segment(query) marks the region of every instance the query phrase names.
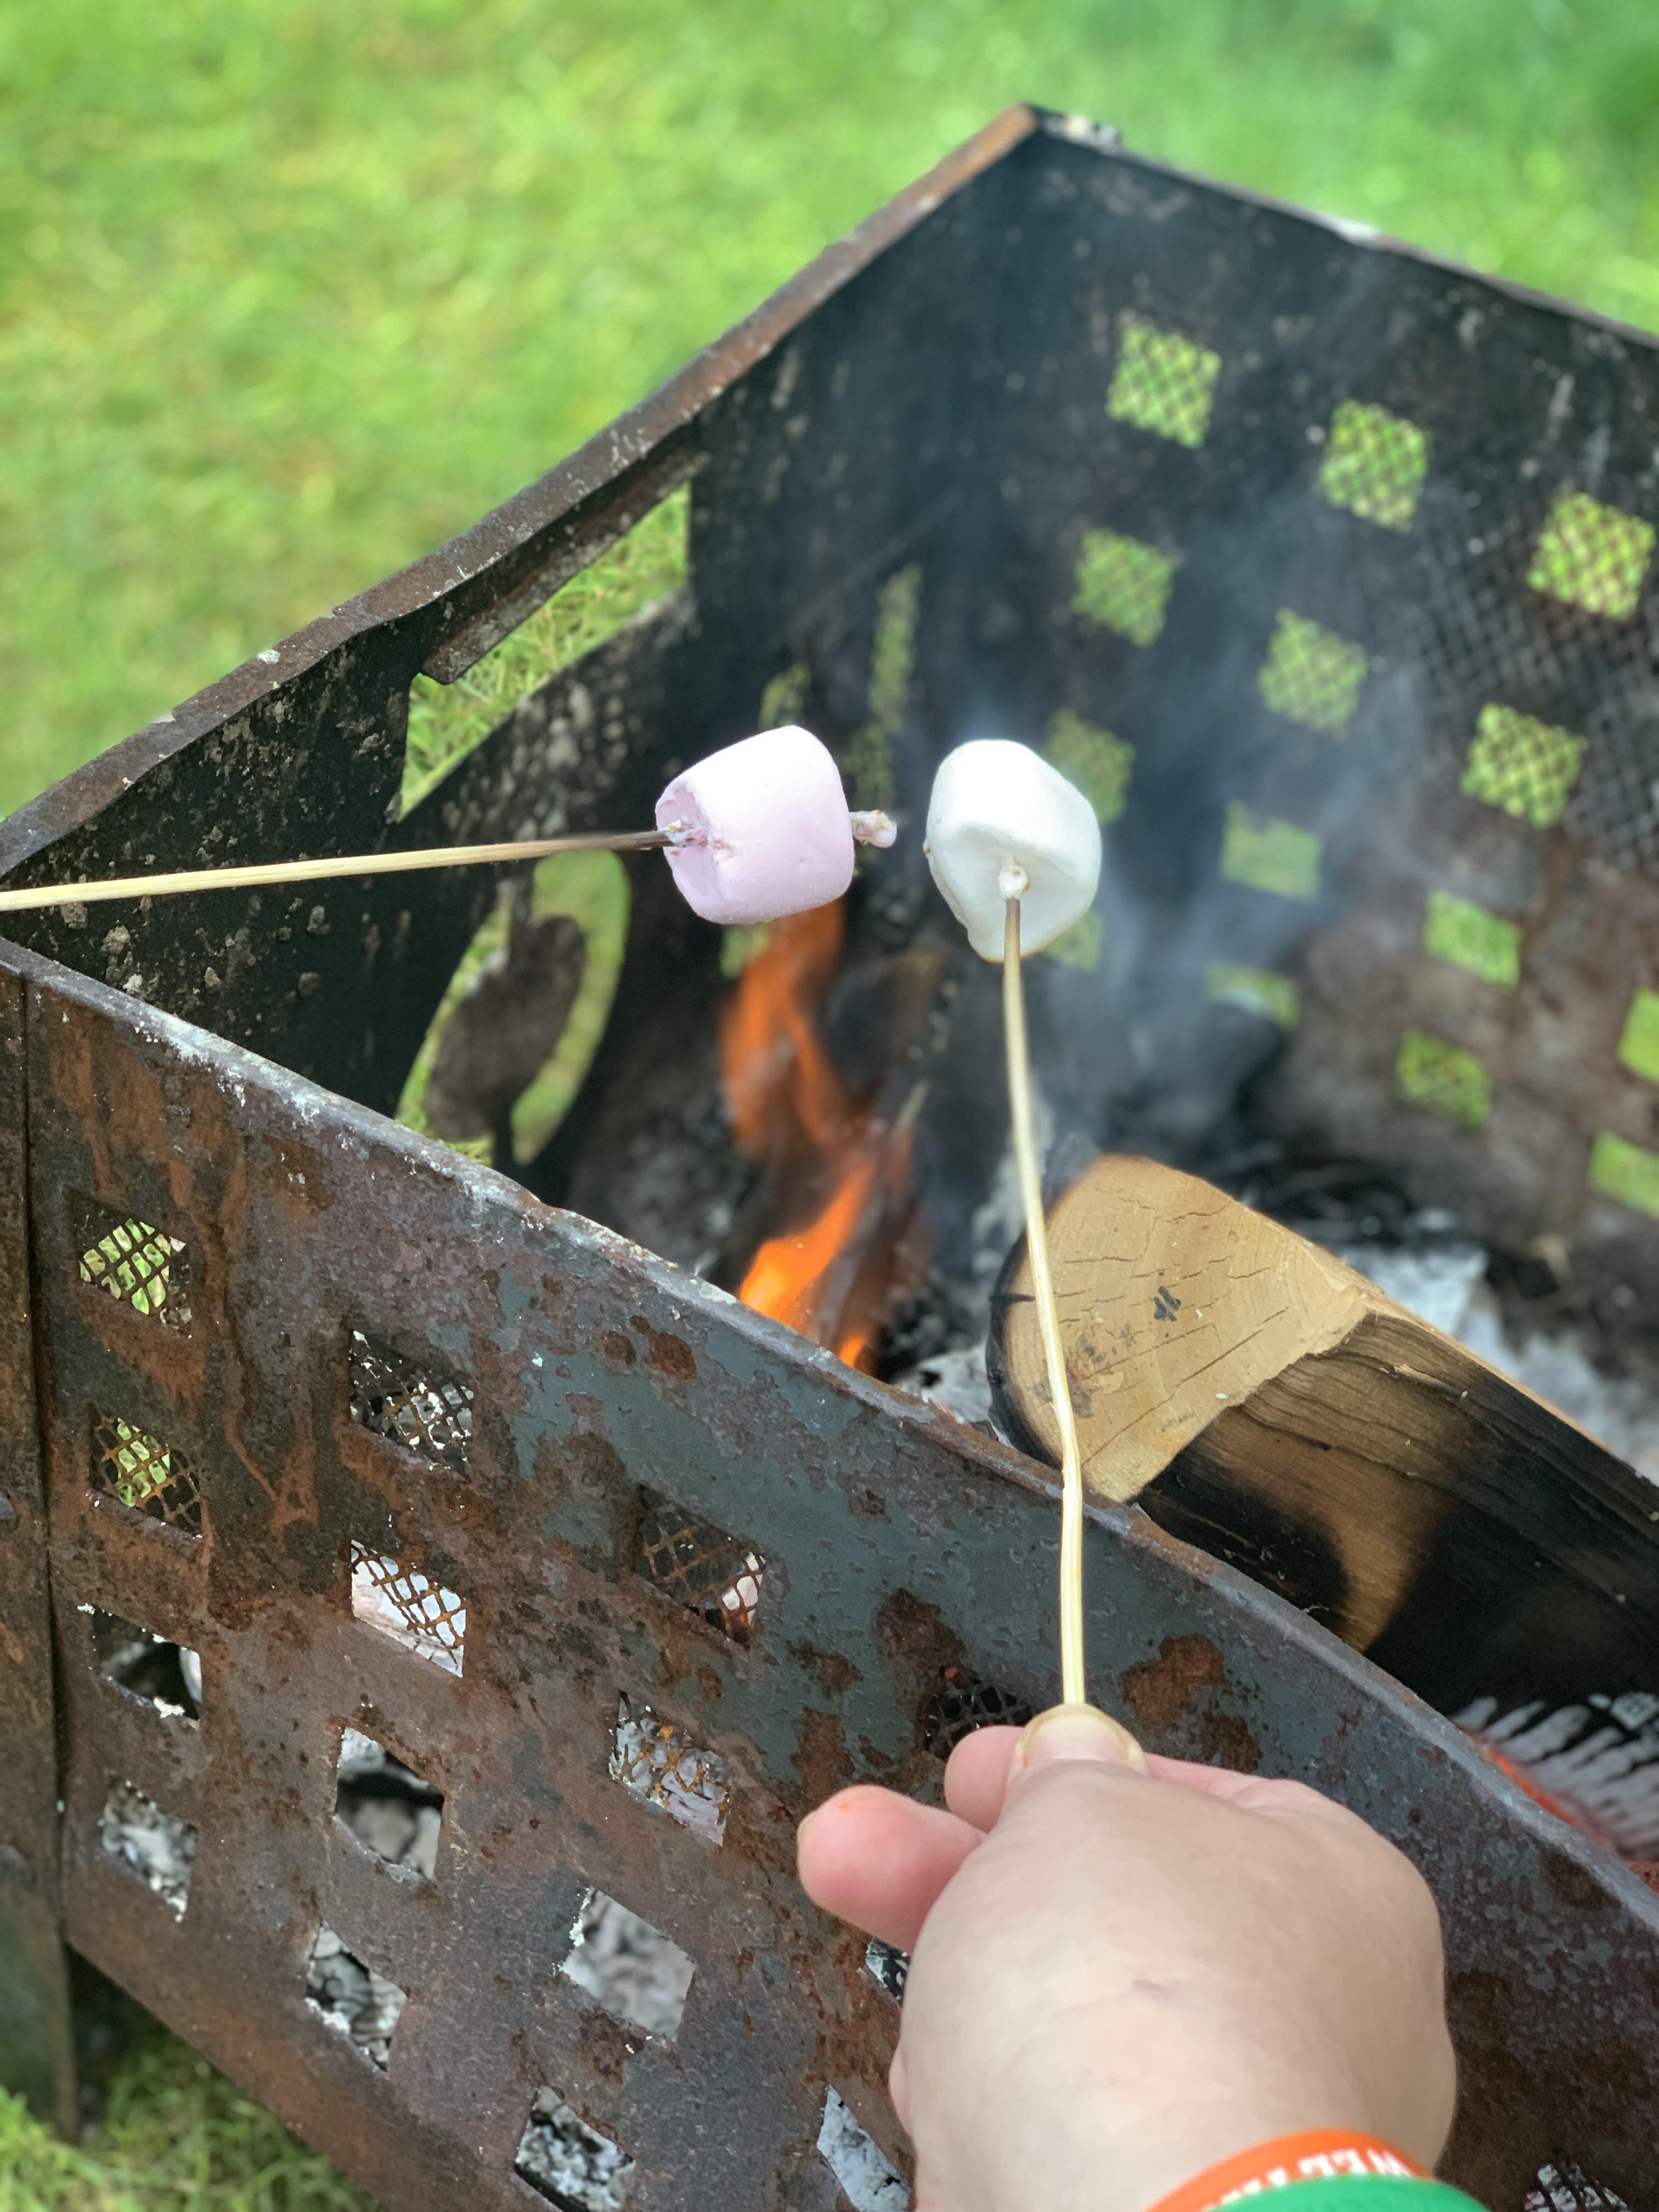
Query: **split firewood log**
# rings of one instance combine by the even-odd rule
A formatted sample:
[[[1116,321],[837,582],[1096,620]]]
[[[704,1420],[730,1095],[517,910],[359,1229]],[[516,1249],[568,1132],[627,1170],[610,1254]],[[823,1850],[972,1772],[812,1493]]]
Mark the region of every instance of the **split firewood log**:
[[[1447,1714],[1491,1717],[1659,1690],[1659,1490],[1558,1412],[1383,1294],[1335,1258],[1201,1182],[1143,1158],[1101,1158],[1059,1201],[1048,1221],[1050,1250],[1087,1484],[1097,1499],[1136,1503],[1164,1529],[1218,1556],[1291,1599]],[[1017,1443],[1053,1463],[1059,1448],[1023,1246],[1013,1253],[995,1298],[988,1355],[997,1419]]]

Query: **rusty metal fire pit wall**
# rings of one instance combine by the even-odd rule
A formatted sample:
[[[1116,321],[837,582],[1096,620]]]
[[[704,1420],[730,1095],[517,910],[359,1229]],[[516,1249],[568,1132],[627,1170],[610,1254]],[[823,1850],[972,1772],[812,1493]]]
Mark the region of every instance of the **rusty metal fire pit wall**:
[[[842,1781],[937,1788],[942,1676],[1030,1705],[1054,1697],[1054,1498],[1047,1472],[870,1381],[636,1247],[386,1119],[494,883],[477,872],[18,919],[0,964],[0,2054],[45,2109],[67,2078],[64,1942],[112,1976],[392,2205],[533,2205],[515,2160],[534,2107],[626,2174],[629,2207],[831,2206],[839,2185],[818,2144],[831,2094],[903,2166],[881,2087],[898,2014],[856,1940],[811,1910],[792,1879],[793,1822]],[[1118,730],[1136,751],[1111,866],[1163,931],[1107,911],[1146,952],[1146,976],[1047,965],[1039,1019],[1108,1040],[1153,1006],[1171,1066],[1206,1019],[1238,1022],[1231,1079],[1268,1062],[1277,1029],[1240,1012],[1238,974],[1304,974],[1298,1109],[1511,1237],[1553,1226],[1593,1272],[1659,1281],[1638,1158],[1653,1111],[1614,1003],[1655,912],[1654,853],[1609,799],[1636,738],[1593,725],[1595,697],[1651,681],[1626,602],[1659,395],[1651,352],[1585,319],[1127,157],[1102,132],[1015,110],[827,256],[633,415],[465,537],[227,678],[0,828],[0,875],[11,882],[641,822],[669,765],[752,726],[765,687],[794,668],[818,722],[915,807],[945,746],[989,727]],[[1449,2170],[1500,2207],[1563,2151],[1644,2203],[1659,2079],[1659,1897],[1528,1802],[1434,1716],[1284,1604],[1127,1514],[1093,1516],[1088,1565],[1094,1683],[1160,1747],[1308,1777],[1380,1824],[1422,1863],[1445,1910],[1464,2091]],[[543,688],[405,821],[397,804],[410,680],[454,678],[670,490],[691,479],[690,587]],[[706,1038],[719,969],[713,934],[665,922],[647,861],[611,1029],[568,1127],[526,1182],[555,1197],[646,1024],[668,1000]],[[1417,954],[1424,877],[1452,865],[1472,905],[1548,896],[1557,939],[1528,943],[1516,992]],[[673,2016],[619,2017],[566,1965],[589,1895],[617,1900],[684,1954]],[[441,1810],[425,1869],[387,1866],[335,1814],[346,1730],[404,1764]],[[1400,1097],[1393,1023],[1449,1040],[1441,1117]],[[190,1692],[142,1696],[108,1667],[111,1634],[149,1638]],[[871,685],[872,635],[908,574],[910,682]],[[1578,961],[1573,1054],[1538,1060],[1540,1006]],[[369,1992],[344,2034],[329,1974]],[[1387,1002],[1353,1015],[1371,959]]]

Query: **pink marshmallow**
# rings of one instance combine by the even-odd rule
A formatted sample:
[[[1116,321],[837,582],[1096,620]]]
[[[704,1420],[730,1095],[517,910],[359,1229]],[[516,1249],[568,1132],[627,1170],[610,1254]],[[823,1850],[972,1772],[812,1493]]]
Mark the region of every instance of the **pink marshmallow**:
[[[854,854],[852,825],[838,769],[823,743],[802,727],[787,726],[756,735],[717,751],[676,777],[656,802],[657,827],[681,830],[685,840],[665,849],[678,886],[695,912],[708,921],[726,925],[763,923],[823,905],[843,896],[852,880]]]

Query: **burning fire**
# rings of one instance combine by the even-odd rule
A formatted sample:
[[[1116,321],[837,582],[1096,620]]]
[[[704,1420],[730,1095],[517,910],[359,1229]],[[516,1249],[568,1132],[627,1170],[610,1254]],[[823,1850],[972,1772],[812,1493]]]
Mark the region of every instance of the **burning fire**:
[[[895,1118],[886,1119],[851,1096],[817,1038],[814,1020],[840,962],[846,924],[839,902],[773,924],[766,947],[745,966],[720,1018],[720,1050],[727,1106],[738,1144],[767,1170],[781,1230],[762,1243],[739,1288],[743,1301],[833,1350],[849,1364],[872,1369],[878,1330],[896,1293],[910,1285],[919,1270],[914,1204],[909,1194],[912,1120],[921,1096],[917,1091]]]

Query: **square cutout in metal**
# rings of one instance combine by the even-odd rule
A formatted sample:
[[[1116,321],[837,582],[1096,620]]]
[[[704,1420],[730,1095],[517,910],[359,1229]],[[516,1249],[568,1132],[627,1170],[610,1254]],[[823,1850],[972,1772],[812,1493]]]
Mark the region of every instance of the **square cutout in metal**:
[[[353,1540],[350,1550],[351,1600],[353,1615],[435,1666],[458,1676],[462,1675],[466,1624],[466,1605],[461,1595],[430,1580],[425,1574]]]
[[[609,1765],[610,1776],[638,1797],[665,1810],[677,1822],[718,1844],[723,1838],[730,1780],[726,1763],[715,1753],[692,1745],[683,1730],[655,1716],[647,1704],[635,1715],[626,1695],[621,1697]]]
[[[154,1707],[162,1717],[197,1724],[201,1713],[203,1685],[200,1659],[196,1650],[173,1644],[116,1615],[86,1606],[80,1609],[90,1615],[92,1636],[101,1679]]]
[[[1629,619],[1636,611],[1656,539],[1652,524],[1576,492],[1559,497],[1543,529],[1526,580],[1531,587],[1560,601],[1618,622]]]
[[[827,2091],[823,2116],[816,2148],[833,2172],[840,2190],[855,2212],[908,2212],[911,2201],[908,2187],[833,2087]]]
[[[543,2088],[537,2094],[514,2159],[514,2171],[538,2192],[564,2212],[623,2212],[635,2163],[614,2142],[588,2124],[553,2089]]]
[[[181,1334],[188,1333],[191,1320],[188,1260],[185,1243],[149,1224],[89,1199],[77,1198],[72,1202],[79,1280],[100,1288],[116,1300]]]
[[[94,1407],[90,1413],[89,1486],[95,1495],[193,1538],[200,1537],[204,1525],[203,1501],[196,1477],[186,1455],[138,1426]]]
[[[1334,411],[1318,476],[1319,492],[1333,505],[1385,528],[1403,532],[1410,528],[1427,471],[1429,438],[1418,426],[1379,407],[1348,401],[1339,405]]]
[[[474,1390],[467,1384],[442,1374],[428,1364],[410,1361],[355,1328],[350,1333],[349,1359],[351,1418],[357,1425],[459,1473],[465,1470],[472,1433]]]
[[[1560,818],[1579,773],[1586,748],[1584,739],[1564,728],[1548,725],[1511,707],[1490,702],[1480,710],[1475,735],[1459,787],[1462,793],[1501,809],[1536,829],[1547,829]]]
[[[1208,427],[1221,356],[1176,333],[1132,318],[1125,320],[1119,359],[1106,405],[1109,416],[1193,449],[1202,447]]]
[[[165,1904],[177,1919],[185,1916],[198,1842],[198,1831],[193,1826],[162,1810],[155,1802],[125,1780],[112,1779],[99,1824],[102,1851],[134,1875]]]
[[[444,1801],[442,1793],[368,1735],[350,1727],[343,1731],[337,1771],[336,1816],[357,1842],[397,1871],[431,1878],[434,1873]]]
[[[1425,953],[1461,967],[1501,989],[1513,991],[1518,985],[1522,933],[1519,925],[1508,921],[1476,903],[1438,889],[1427,893],[1422,943]]]
[[[765,1561],[750,1546],[692,1515],[661,1493],[643,1490],[635,1559],[635,1571],[664,1595],[693,1612],[735,1642],[746,1644],[752,1636],[762,1588]]]
[[[1072,606],[1074,612],[1146,647],[1152,644],[1162,630],[1173,582],[1176,562],[1152,545],[1107,530],[1087,530],[1084,533],[1076,568]]]
[[[348,1951],[337,1933],[326,1925],[319,1927],[306,1969],[307,2003],[332,2028],[344,2035],[382,2071],[387,2069],[392,2040],[408,1996],[404,1990],[374,1972]]]
[[[1398,1093],[1406,1102],[1471,1128],[1481,1127],[1491,1111],[1492,1078],[1476,1055],[1420,1030],[1410,1029],[1404,1033],[1397,1057],[1395,1073]]]
[[[1272,711],[1298,725],[1340,738],[1352,719],[1369,666],[1365,647],[1286,609],[1281,609],[1258,680],[1260,696]]]
[[[941,1669],[919,1718],[922,1747],[943,1760],[963,1738],[984,1726],[1004,1725],[1023,1728],[1034,1716],[1030,1704],[964,1667],[953,1665]]]
[[[910,1962],[909,1954],[878,1939],[871,1939],[867,1944],[865,1960],[866,1969],[887,1996],[902,2003],[907,1982]]]
[[[694,1962],[666,1936],[604,1893],[591,1889],[585,1896],[572,1929],[572,1945],[560,1971],[619,2020],[671,2042],[678,2033],[695,1970]]]
[[[1218,872],[1223,878],[1271,895],[1312,902],[1319,897],[1322,841],[1317,834],[1282,818],[1259,815],[1242,801],[1234,800],[1227,805]]]

